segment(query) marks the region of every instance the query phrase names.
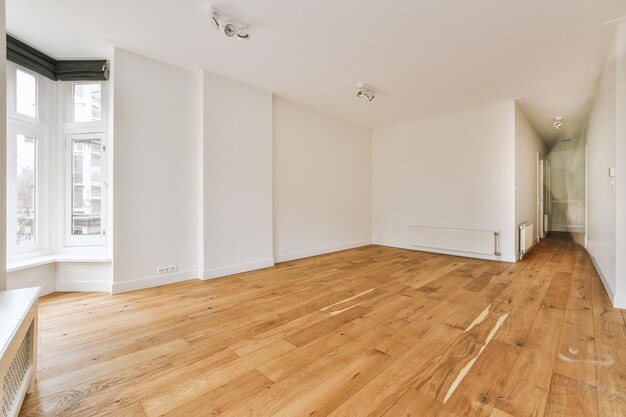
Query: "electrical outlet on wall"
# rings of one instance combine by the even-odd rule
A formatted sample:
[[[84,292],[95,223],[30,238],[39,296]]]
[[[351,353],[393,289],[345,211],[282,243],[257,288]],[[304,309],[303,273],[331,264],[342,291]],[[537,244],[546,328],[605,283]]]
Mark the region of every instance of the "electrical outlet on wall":
[[[280,249],[279,253],[282,254],[286,254],[288,253],[288,249],[284,248],[282,249]]]
[[[171,273],[177,271],[177,265],[171,265],[167,266],[157,267],[157,275],[159,275],[167,273]]]

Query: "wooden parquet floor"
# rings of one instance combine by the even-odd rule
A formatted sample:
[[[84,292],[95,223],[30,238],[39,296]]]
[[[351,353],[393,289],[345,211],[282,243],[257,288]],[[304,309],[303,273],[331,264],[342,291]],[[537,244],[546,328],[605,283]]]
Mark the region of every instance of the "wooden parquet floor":
[[[626,416],[626,313],[613,308],[586,252],[565,235],[555,235],[539,243],[522,262],[511,264],[373,246],[284,263],[272,268],[209,281],[192,281],[114,296],[91,293],[54,294],[41,299],[38,379],[34,392],[26,399],[20,416],[255,416],[454,417]]]

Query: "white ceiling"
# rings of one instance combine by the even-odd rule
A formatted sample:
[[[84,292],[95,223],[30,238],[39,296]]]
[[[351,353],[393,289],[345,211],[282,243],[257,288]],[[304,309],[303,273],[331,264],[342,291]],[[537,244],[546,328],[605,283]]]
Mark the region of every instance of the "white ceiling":
[[[551,123],[553,116],[563,115],[567,134],[573,134],[584,118],[610,35],[611,25],[606,23],[626,16],[626,0],[409,0],[379,1],[369,0],[215,0],[214,5],[251,25],[252,39],[247,42],[227,38],[210,25],[206,11],[211,1],[192,0],[7,0],[7,32],[57,58],[110,56],[112,42],[191,68],[201,68],[261,88],[320,111],[366,126],[373,127],[440,114],[519,97],[524,110],[545,140],[552,143],[558,136]],[[364,82],[379,91],[372,103],[355,98],[356,84]]]

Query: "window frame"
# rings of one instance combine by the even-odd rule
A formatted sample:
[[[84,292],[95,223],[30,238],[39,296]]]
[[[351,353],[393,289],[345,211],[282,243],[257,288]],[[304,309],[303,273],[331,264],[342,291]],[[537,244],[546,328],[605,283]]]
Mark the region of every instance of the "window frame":
[[[25,123],[14,121],[8,125],[7,132],[7,169],[8,173],[7,184],[7,203],[11,202],[13,204],[7,204],[7,227],[7,245],[8,253],[17,255],[26,253],[39,251],[45,248],[46,216],[42,211],[43,203],[45,199],[46,185],[45,177],[41,172],[45,172],[44,161],[41,155],[47,153],[47,132],[43,130]],[[34,218],[35,226],[35,238],[33,242],[24,244],[17,244],[17,229],[16,225],[17,215],[17,201],[16,197],[17,187],[17,135],[21,135],[36,138],[35,159],[35,214]]]
[[[19,115],[28,119],[34,119],[38,120],[40,113],[40,75],[35,73],[32,71],[19,66],[18,65],[13,73],[15,77],[14,88],[14,99],[11,110],[17,115]],[[20,72],[32,76],[35,80],[35,116],[26,115],[17,111],[17,73]]]
[[[65,134],[87,132],[91,132],[98,133],[106,131],[108,116],[108,81],[102,81],[94,82],[92,81],[64,81],[62,84],[62,94],[64,103],[63,107],[64,117],[63,129]],[[74,85],[96,84],[98,82],[101,86],[101,121],[74,122]]]
[[[102,123],[104,119],[104,111],[105,109],[103,81],[82,81],[80,82],[71,82],[71,97],[70,95],[71,103],[71,117],[67,119],[73,123],[83,125],[89,123]],[[75,104],[75,91],[77,86],[88,85],[93,85],[95,84],[100,85],[100,97],[101,103],[100,116],[100,120],[76,121]]]
[[[88,132],[84,133],[70,133],[65,135],[65,174],[64,178],[65,189],[64,220],[65,226],[65,247],[71,247],[102,246],[106,245],[106,231],[107,187],[106,136],[105,132]],[[72,235],[72,228],[73,206],[73,144],[74,140],[92,140],[95,139],[100,140],[102,152],[101,169],[101,197],[100,195],[101,207],[100,213],[101,221],[101,233],[98,235]]]
[[[8,258],[14,260],[46,255],[57,252],[75,253],[79,251],[108,250],[109,240],[106,235],[110,220],[107,216],[110,212],[108,182],[109,170],[106,152],[109,124],[109,83],[105,81],[54,81],[12,62],[6,63],[7,119],[7,192],[6,196],[7,222],[6,246]],[[72,211],[71,206],[71,179],[67,173],[69,168],[71,173],[71,154],[66,148],[67,137],[73,135],[86,138],[95,134],[103,145],[101,204],[102,234],[93,236],[71,236]],[[36,159],[35,243],[17,245],[16,156],[17,133],[37,138]],[[99,83],[101,87],[101,121],[73,122],[73,99],[74,85]],[[37,118],[17,113],[17,69],[37,78]]]
[[[30,70],[11,62],[7,62],[6,72],[7,94],[7,120],[9,123],[17,121],[26,123],[41,129],[48,130],[48,120],[50,116],[48,107],[49,102],[53,95],[51,85],[52,81]],[[36,93],[37,107],[36,117],[29,116],[17,112],[17,70],[27,73],[33,76],[37,79],[37,91]]]

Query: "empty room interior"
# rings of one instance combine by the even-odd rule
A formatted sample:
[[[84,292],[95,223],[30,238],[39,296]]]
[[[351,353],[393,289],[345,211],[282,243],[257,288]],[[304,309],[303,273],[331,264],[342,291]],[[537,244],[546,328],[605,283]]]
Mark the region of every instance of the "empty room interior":
[[[626,417],[626,179],[626,88],[626,0],[433,1],[225,0],[0,0],[0,131],[5,133],[0,150],[0,241],[0,417],[71,416],[304,417]]]

